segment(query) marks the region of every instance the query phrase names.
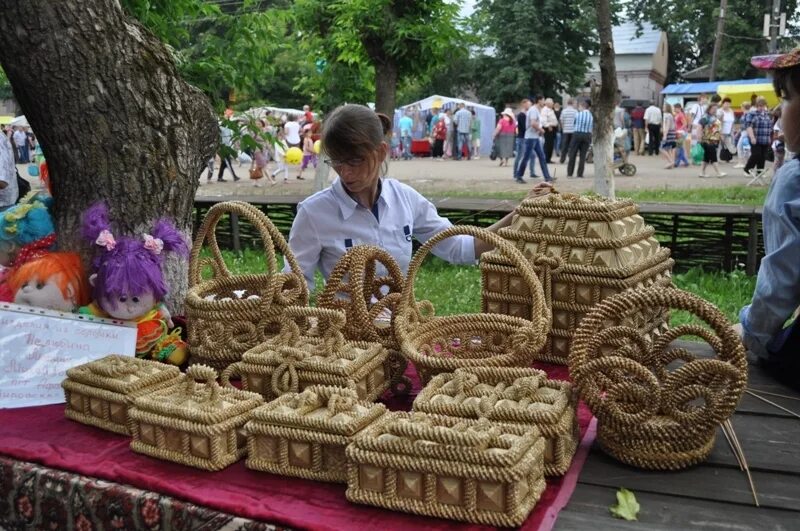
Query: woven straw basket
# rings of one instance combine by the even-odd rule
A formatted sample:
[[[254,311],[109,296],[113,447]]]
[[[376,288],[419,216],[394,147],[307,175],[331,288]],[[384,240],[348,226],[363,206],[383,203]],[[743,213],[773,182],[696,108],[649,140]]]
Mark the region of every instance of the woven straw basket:
[[[347,483],[345,448],[358,433],[385,413],[384,405],[360,401],[353,390],[323,386],[312,386],[299,393],[287,394],[253,411],[252,420],[245,426],[248,437],[248,455],[246,466],[251,469],[315,480]]]
[[[366,245],[357,245],[346,252],[333,269],[326,283],[325,289],[317,299],[317,307],[343,311],[346,316],[346,324],[343,333],[347,340],[378,342],[389,350],[390,387],[395,395],[407,395],[411,389],[411,382],[403,375],[408,363],[400,353],[400,349],[391,320],[396,313],[404,285],[403,274],[393,257],[383,249]]]
[[[279,334],[245,353],[242,361],[229,366],[222,374],[223,385],[230,386],[229,380],[234,375],[240,375],[244,389],[261,394],[265,399],[270,400],[287,393],[297,393],[312,385],[326,385],[352,389],[361,400],[374,401],[388,389],[388,351],[379,343],[346,341],[341,332],[345,325],[345,315],[339,311],[307,307],[290,307],[285,310]],[[313,336],[309,335],[308,322],[313,319],[316,323]]]
[[[489,366],[529,366],[544,343],[550,326],[550,311],[545,305],[545,297],[540,283],[530,263],[511,244],[487,230],[469,226],[454,226],[432,237],[420,247],[412,259],[402,297],[394,323],[403,354],[415,365],[423,380],[442,372],[451,372],[460,367]],[[414,281],[424,259],[435,245],[445,239],[458,235],[470,235],[494,245],[498,253],[506,257],[517,267],[530,304],[530,313],[524,317],[487,313],[438,317],[433,315],[433,307],[429,302],[417,303],[415,299]]]
[[[67,379],[62,382],[66,400],[65,416],[72,420],[124,435],[130,434],[128,423],[128,409],[133,400],[139,396],[175,384],[182,376],[178,368],[153,361],[118,355],[111,355],[67,370]]]
[[[454,373],[441,374],[433,378],[414,401],[413,410],[423,412],[472,419],[486,418],[493,422],[536,427],[545,439],[544,458],[544,475],[555,476],[566,474],[578,445],[579,433],[576,412],[576,399],[571,383],[548,379],[546,373],[535,369],[486,367],[482,368],[457,369]]]
[[[203,363],[222,370],[232,363],[240,360],[243,353],[261,343],[278,331],[284,309],[290,305],[304,305],[308,303],[307,285],[300,269],[284,238],[261,211],[247,203],[236,201],[217,204],[210,209],[196,236],[191,254],[189,273],[190,288],[186,299],[189,339],[193,363]],[[233,276],[225,265],[216,239],[215,228],[224,214],[236,215],[247,220],[257,229],[264,245],[266,273]],[[279,271],[276,256],[276,249],[281,252],[293,271],[285,274]],[[203,243],[207,242],[213,258],[210,263],[199,258]],[[208,281],[200,278],[204,265],[211,265],[215,277]]]
[[[223,389],[216,383],[217,373],[213,368],[202,365],[192,365],[187,371],[185,380],[178,384],[137,398],[129,412],[133,439],[130,449],[153,457],[211,471],[220,470],[242,458],[246,451],[246,439],[243,429],[253,410],[264,402],[259,395],[235,389]]]
[[[543,473],[543,441],[536,428],[494,424],[486,420],[474,421],[421,413],[389,413],[363,431],[346,449],[348,461],[348,479],[347,500],[407,512],[498,526],[518,526],[524,521],[545,488]]]
[[[690,293],[675,289],[651,288],[624,292],[603,301],[584,318],[575,336],[569,362],[572,376],[580,394],[598,419],[598,442],[605,451],[622,462],[646,469],[679,469],[704,461],[711,451],[718,425],[732,415],[746,386],[747,368],[744,348],[738,336],[722,313],[711,304]],[[655,340],[646,339],[637,329],[617,325],[629,315],[648,310],[671,308],[690,312],[705,324],[688,324],[669,329]],[[684,336],[694,336],[707,342],[715,352],[715,357],[699,359],[686,349],[674,345],[673,341]]]
[[[662,248],[653,237],[654,231],[639,214],[638,206],[629,200],[616,200],[552,193],[544,197],[526,199],[517,207],[511,226],[499,229],[498,234],[509,241],[534,265],[542,282],[548,308],[552,309],[552,325],[545,346],[537,359],[566,365],[572,338],[583,316],[598,302],[627,289],[670,285],[673,262],[668,249]],[[482,310],[525,317],[530,311],[529,298],[515,266],[499,253],[492,252],[482,255]],[[643,312],[635,317],[636,327],[644,333],[664,330],[668,315]]]

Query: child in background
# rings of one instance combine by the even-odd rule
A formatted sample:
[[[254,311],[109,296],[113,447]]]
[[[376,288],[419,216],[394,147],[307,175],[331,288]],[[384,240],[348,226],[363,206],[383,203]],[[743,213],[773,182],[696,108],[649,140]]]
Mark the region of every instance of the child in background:
[[[785,323],[795,315],[800,303],[800,228],[800,160],[795,158],[783,165],[773,178],[763,209],[763,229],[765,256],[761,263],[751,304],[741,309],[739,329],[746,347],[776,379],[796,389],[800,389],[800,319],[796,319],[784,329]],[[786,54],[754,57],[751,62],[755,67],[772,71],[775,91],[784,100],[782,120],[783,133],[786,150],[797,153],[800,149],[800,46]]]
[[[285,156],[287,148],[284,138],[285,135],[282,129],[279,129],[276,136],[276,141],[274,145],[274,158],[276,162],[276,169],[270,174],[274,181],[275,176],[280,172],[284,173],[283,181],[284,183],[288,182],[288,173],[289,175],[288,166],[285,160]]]
[[[391,149],[390,152],[390,156],[391,160],[400,160],[402,150],[399,136],[393,131],[389,133],[391,136],[390,141],[390,145]]]
[[[314,143],[310,126],[304,131],[303,142],[303,155],[302,164],[297,177],[298,180],[304,180],[303,173],[306,168],[309,164],[313,164],[313,166],[316,170],[317,164],[317,157],[314,151]]]
[[[751,104],[748,102],[743,102],[741,108],[741,115],[739,118],[739,122],[734,126],[738,134],[738,140],[736,141],[737,153],[737,164],[734,165],[734,168],[744,168],[747,161],[750,157],[751,153],[750,140],[748,135],[742,130],[741,126],[746,114],[750,112],[751,108]]]

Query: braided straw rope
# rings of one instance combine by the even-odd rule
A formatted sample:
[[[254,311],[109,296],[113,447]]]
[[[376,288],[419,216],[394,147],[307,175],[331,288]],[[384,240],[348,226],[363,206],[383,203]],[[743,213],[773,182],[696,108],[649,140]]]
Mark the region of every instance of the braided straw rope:
[[[259,393],[268,401],[287,393],[296,393],[311,385],[325,385],[351,389],[363,400],[372,401],[380,397],[388,387],[388,351],[379,343],[345,340],[342,332],[346,322],[344,312],[335,310],[297,306],[290,306],[283,311],[281,330],[276,336],[246,352],[241,361],[230,365],[221,375],[223,386],[232,387],[229,380],[235,375],[241,376],[243,389]],[[316,335],[308,336],[308,322],[316,319]]]
[[[189,367],[184,380],[178,384],[137,398],[129,412],[132,435],[131,450],[154,457],[212,471],[220,470],[242,458],[246,452],[246,440],[242,430],[254,409],[264,402],[258,394],[236,389],[223,389],[216,383],[217,373],[212,367],[197,364]]]
[[[390,385],[394,395],[407,395],[411,389],[411,382],[403,375],[408,364],[399,351],[399,345],[392,322],[404,287],[404,277],[396,261],[388,252],[378,247],[366,245],[357,245],[346,252],[335,266],[326,283],[325,290],[317,297],[317,307],[344,311],[346,315],[346,325],[343,331],[345,338],[350,340],[376,342],[380,343],[389,350]],[[379,266],[386,270],[386,275],[377,275],[376,270]]]
[[[173,385],[183,377],[178,368],[153,361],[118,355],[109,355],[101,359],[68,369],[66,378],[62,383],[66,400],[65,416],[72,420],[124,435],[130,434],[128,423],[128,409],[134,398],[144,394]]]
[[[407,512],[499,526],[518,526],[524,521],[544,490],[543,457],[544,442],[536,428],[494,424],[484,419],[479,421],[418,413],[388,413],[367,428],[347,447],[348,471],[347,500]]]
[[[359,400],[353,390],[324,386],[310,386],[301,393],[286,394],[271,402],[254,410],[252,419],[246,426],[248,441],[248,455],[246,466],[251,469],[314,480],[347,483],[345,448],[360,431],[386,413],[385,406]]]
[[[470,226],[454,226],[434,236],[422,245],[412,258],[402,296],[395,319],[395,333],[401,345],[402,353],[415,364],[423,379],[441,372],[451,372],[459,367],[529,365],[543,345],[550,326],[551,313],[545,305],[545,297],[540,283],[532,267],[519,251],[506,241],[489,231]],[[458,235],[469,235],[494,245],[497,252],[507,257],[517,267],[530,295],[530,314],[523,318],[496,314],[485,314],[435,317],[430,302],[416,303],[414,281],[424,259],[434,246],[443,240]]]
[[[577,448],[579,435],[576,412],[577,402],[571,383],[547,379],[546,373],[535,369],[480,367],[457,370],[453,373],[441,374],[433,378],[414,401],[413,410],[429,413],[472,419],[485,418],[493,422],[536,427],[545,439],[544,462],[545,476],[559,476],[565,474]]]
[[[239,360],[245,351],[259,344],[277,331],[284,308],[290,305],[308,305],[308,290],[303,274],[285,239],[264,214],[254,206],[244,202],[233,201],[216,204],[210,209],[197,233],[190,257],[189,278],[190,288],[186,298],[189,338],[193,363],[204,363],[220,370]],[[250,222],[257,230],[264,244],[266,273],[233,276],[225,265],[216,237],[216,225],[225,214],[236,215]],[[201,279],[202,268],[210,263],[199,258],[204,242],[208,242],[208,248],[212,255],[211,264],[214,276],[210,281]],[[276,255],[276,247],[290,265],[291,273],[279,272]],[[237,295],[236,291],[245,291],[244,296]]]
[[[713,305],[690,293],[676,289],[650,288],[624,292],[603,301],[584,318],[576,333],[569,359],[572,375],[581,395],[598,419],[598,441],[606,452],[627,464],[647,469],[679,469],[704,461],[712,449],[717,426],[732,415],[746,385],[747,371],[744,347],[724,315]],[[691,312],[709,326],[685,325],[672,328],[653,341],[645,337],[634,328],[616,325],[628,316],[643,311],[663,308],[672,308]],[[670,346],[673,341],[681,336],[696,336],[707,342],[716,353],[713,359],[698,359],[685,349]]]

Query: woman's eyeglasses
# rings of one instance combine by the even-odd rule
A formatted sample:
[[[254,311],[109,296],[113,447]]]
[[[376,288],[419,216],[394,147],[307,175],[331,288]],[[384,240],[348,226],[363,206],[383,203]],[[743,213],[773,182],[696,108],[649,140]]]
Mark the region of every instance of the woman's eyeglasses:
[[[350,168],[357,168],[365,163],[365,159],[361,158],[350,158],[352,159],[341,160],[329,159],[325,159],[324,162],[335,170],[346,166]]]

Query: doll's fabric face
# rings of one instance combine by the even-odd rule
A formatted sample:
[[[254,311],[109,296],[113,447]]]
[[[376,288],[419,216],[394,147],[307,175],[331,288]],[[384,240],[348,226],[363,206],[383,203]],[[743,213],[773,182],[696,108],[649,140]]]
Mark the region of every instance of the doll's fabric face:
[[[122,320],[137,320],[155,307],[157,301],[152,292],[148,291],[138,295],[123,295],[119,296],[114,299],[108,298],[104,298],[98,301],[103,310],[112,317]]]
[[[37,278],[32,278],[23,284],[16,292],[14,302],[19,304],[64,312],[73,311],[77,306],[71,285],[67,285],[66,291],[68,296],[65,296],[60,287],[60,275],[55,275],[44,281]]]

